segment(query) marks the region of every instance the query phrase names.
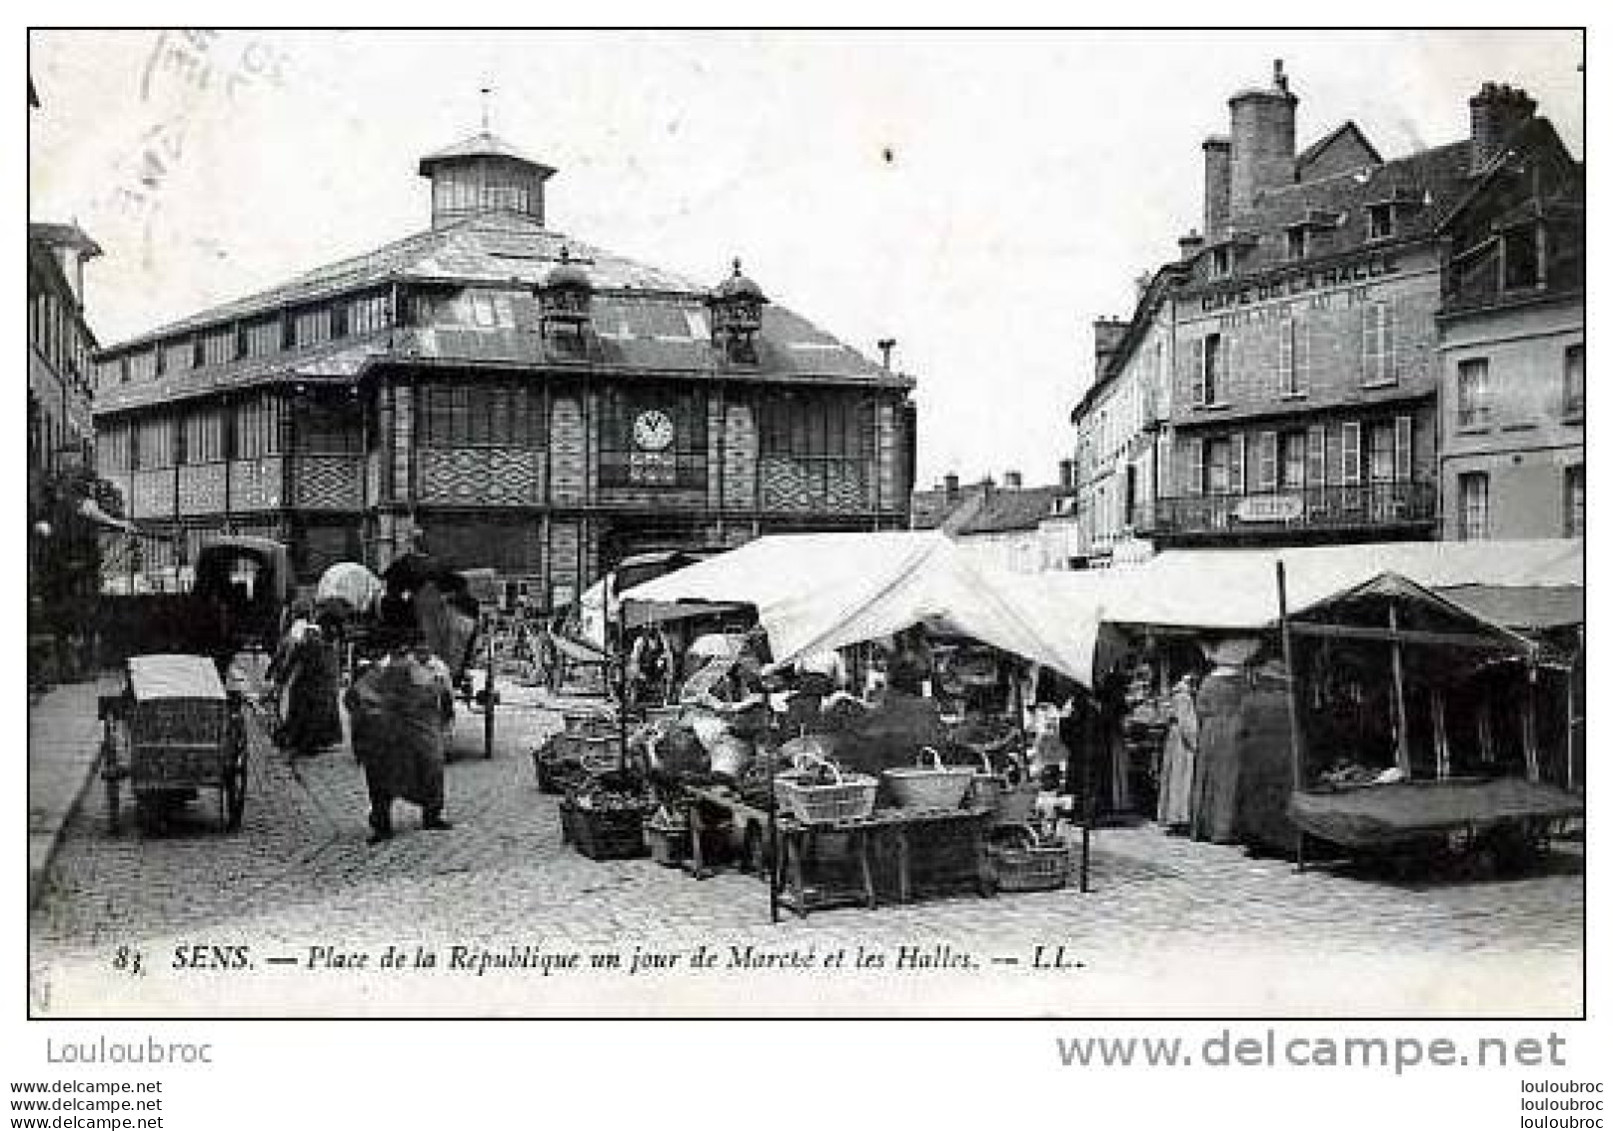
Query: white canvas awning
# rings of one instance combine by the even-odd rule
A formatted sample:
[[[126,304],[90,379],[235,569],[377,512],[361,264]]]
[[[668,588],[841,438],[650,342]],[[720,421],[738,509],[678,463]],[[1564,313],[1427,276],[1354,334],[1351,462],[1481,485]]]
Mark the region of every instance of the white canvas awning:
[[[622,599],[630,605],[670,607],[691,604],[754,606],[777,661],[889,636],[920,623],[933,631],[969,636],[1090,685],[1099,611],[1095,604],[1067,603],[1053,610],[1037,600],[1026,579],[971,562],[950,540],[937,533],[890,532],[886,533],[774,535],[626,591]]]

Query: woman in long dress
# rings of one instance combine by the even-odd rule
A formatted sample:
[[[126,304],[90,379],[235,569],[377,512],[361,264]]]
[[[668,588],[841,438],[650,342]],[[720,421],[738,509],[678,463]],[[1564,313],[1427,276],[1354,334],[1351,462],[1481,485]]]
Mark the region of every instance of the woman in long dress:
[[[342,742],[343,734],[338,704],[339,664],[335,647],[318,627],[309,625],[289,647],[283,686],[281,727],[278,744],[294,756],[306,756]]]
[[[1240,665],[1218,664],[1203,681],[1195,702],[1199,723],[1199,745],[1194,771],[1194,786],[1191,807],[1191,830],[1194,839],[1229,845],[1237,840],[1237,810],[1240,763],[1240,707],[1249,690],[1248,676]]]
[[[1179,679],[1172,690],[1169,727],[1165,742],[1160,776],[1157,819],[1166,832],[1178,835],[1186,832],[1192,821],[1194,773],[1199,741],[1199,721],[1195,703],[1196,677],[1190,674]]]

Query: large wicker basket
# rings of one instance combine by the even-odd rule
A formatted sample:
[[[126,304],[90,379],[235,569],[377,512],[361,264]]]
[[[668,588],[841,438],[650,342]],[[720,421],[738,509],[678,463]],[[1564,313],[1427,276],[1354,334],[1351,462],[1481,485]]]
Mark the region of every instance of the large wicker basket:
[[[1027,826],[1016,826],[1007,838],[997,840],[988,846],[988,856],[997,890],[1008,892],[1029,892],[1061,889],[1067,885],[1072,868],[1072,856],[1069,846],[1061,842],[1049,842],[1037,837]]]
[[[803,823],[816,824],[860,820],[872,814],[879,783],[877,779],[868,775],[843,772],[832,762],[808,758],[802,763],[828,768],[834,781],[826,784],[817,782],[817,775],[810,768],[787,771],[776,776],[776,788],[779,805]]]
[[[884,777],[894,801],[899,808],[916,809],[951,810],[959,808],[979,775],[972,767],[948,767],[942,764],[938,752],[928,746],[923,749],[933,763],[929,766],[896,768],[884,771]]]

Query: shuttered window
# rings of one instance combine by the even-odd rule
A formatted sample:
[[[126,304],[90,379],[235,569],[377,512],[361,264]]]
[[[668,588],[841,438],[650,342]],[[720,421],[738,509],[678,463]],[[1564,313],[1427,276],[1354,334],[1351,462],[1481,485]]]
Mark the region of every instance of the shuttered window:
[[[1192,403],[1197,406],[1207,403],[1205,378],[1206,338],[1196,338],[1192,341],[1189,353],[1190,379],[1192,384]]]
[[[259,357],[272,355],[282,348],[284,333],[283,323],[279,315],[255,320],[247,324],[244,331],[246,357]]]
[[[1276,432],[1266,431],[1258,434],[1258,457],[1257,485],[1260,490],[1274,490],[1278,484],[1278,436]]]
[[[224,423],[222,410],[214,406],[193,409],[184,416],[182,455],[183,462],[192,465],[215,462],[224,458]]]
[[[1372,302],[1362,308],[1362,343],[1363,355],[1362,382],[1369,385],[1391,383],[1396,380],[1395,363],[1393,347],[1393,323],[1392,308],[1389,302]]]
[[[1206,490],[1205,444],[1202,439],[1194,437],[1183,440],[1183,449],[1188,471],[1185,486],[1186,493],[1192,495],[1202,495]]]
[[[1228,446],[1230,450],[1226,485],[1224,489],[1227,493],[1242,494],[1245,489],[1246,439],[1242,433],[1232,436]]]
[[[1283,433],[1280,439],[1280,486],[1289,489],[1298,489],[1306,486],[1307,464],[1307,437],[1305,432],[1296,431]]]
[[[1344,484],[1359,484],[1361,480],[1361,443],[1360,424],[1355,422],[1346,422],[1341,427],[1340,482]]]
[[[1320,487],[1326,484],[1326,432],[1324,426],[1316,425],[1309,428],[1306,447],[1308,464],[1306,474],[1308,487]]]
[[[1371,482],[1376,483],[1392,482],[1396,477],[1396,428],[1390,423],[1372,424],[1368,430],[1369,472]]]
[[[233,458],[247,459],[281,454],[281,425],[283,401],[277,394],[265,393],[243,400],[235,406]]]
[[[424,386],[421,391],[420,435],[423,446],[439,448],[482,447],[511,447],[537,449],[544,446],[546,435],[543,419],[543,400],[541,390],[526,385],[445,383]]]

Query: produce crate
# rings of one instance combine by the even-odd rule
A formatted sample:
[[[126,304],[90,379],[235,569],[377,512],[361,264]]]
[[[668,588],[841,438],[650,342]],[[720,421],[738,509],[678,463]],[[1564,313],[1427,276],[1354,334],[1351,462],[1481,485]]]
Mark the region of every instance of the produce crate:
[[[648,854],[650,850],[645,838],[645,810],[641,808],[580,809],[573,798],[568,797],[560,803],[563,841],[573,845],[580,854],[597,861],[640,858]]]

